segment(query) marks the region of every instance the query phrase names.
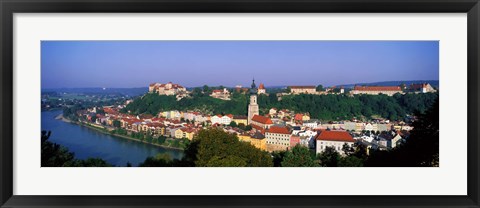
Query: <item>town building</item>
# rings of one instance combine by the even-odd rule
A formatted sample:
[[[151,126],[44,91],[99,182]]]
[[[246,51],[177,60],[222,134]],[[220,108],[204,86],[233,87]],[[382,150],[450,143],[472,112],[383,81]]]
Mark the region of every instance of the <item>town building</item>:
[[[277,113],[277,109],[275,108],[271,108],[269,111],[270,118],[271,117],[275,117]]]
[[[258,93],[257,91],[258,95],[262,94],[266,94],[266,90],[263,83],[260,83],[259,87],[258,88]]]
[[[292,94],[316,94],[316,87],[314,86],[289,86]]]
[[[158,83],[153,83],[149,85],[149,93],[157,93],[160,95],[173,95],[185,93],[187,92],[185,87],[182,86],[178,84],[175,84],[171,82],[170,82],[166,84]]]
[[[422,83],[420,84],[411,84],[408,89],[411,92],[419,93],[423,93],[436,92],[436,90],[428,83]]]
[[[250,91],[250,102],[248,108],[248,124],[251,124],[252,120],[252,119],[255,115],[259,115],[259,107],[257,103],[257,89],[255,84],[255,80],[253,78]]]
[[[245,94],[249,92],[249,88],[245,87],[243,87],[240,85],[236,85],[235,88],[235,92]]]
[[[234,115],[233,117],[233,121],[238,125],[242,124],[246,126],[248,125],[248,117],[243,115]]]
[[[267,151],[282,151],[287,150],[290,146],[290,130],[286,127],[272,126],[267,130],[265,134]]]
[[[348,144],[349,146],[353,146],[355,141],[351,135],[348,132],[344,131],[323,131],[318,134],[317,135],[315,139],[316,141],[316,154],[322,153],[326,148],[327,147],[332,147],[338,152],[342,155],[346,155],[342,149],[344,144]]]
[[[210,96],[214,98],[225,100],[230,100],[230,93],[225,87],[223,90],[217,89],[212,91],[211,95]]]
[[[267,129],[271,127],[273,124],[272,120],[269,118],[264,116],[258,115],[254,115],[250,123],[254,128],[258,126],[259,127],[263,129]]]
[[[397,93],[403,94],[403,92],[400,86],[354,86],[354,88],[350,93],[354,95],[360,94],[364,94],[375,95],[384,94],[390,96],[391,96]]]
[[[255,133],[251,134],[246,133],[238,135],[239,140],[244,142],[248,142],[249,143],[255,147],[261,150],[266,150],[266,139],[264,135],[260,132],[259,131],[255,131]]]
[[[211,117],[211,121],[213,125],[214,124],[229,125],[230,124],[233,118],[233,115],[231,114],[227,114],[229,115],[216,115]]]
[[[300,144],[300,136],[296,135],[291,135],[290,138],[290,149],[294,147],[298,144]]]

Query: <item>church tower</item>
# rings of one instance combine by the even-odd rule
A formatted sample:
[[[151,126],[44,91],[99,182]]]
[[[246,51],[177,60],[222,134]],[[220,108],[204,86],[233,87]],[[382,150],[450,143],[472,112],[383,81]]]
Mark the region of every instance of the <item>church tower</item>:
[[[259,115],[259,107],[257,103],[257,89],[255,84],[254,79],[253,80],[250,91],[250,102],[248,108],[248,124],[251,124],[251,119],[252,119],[254,115]]]

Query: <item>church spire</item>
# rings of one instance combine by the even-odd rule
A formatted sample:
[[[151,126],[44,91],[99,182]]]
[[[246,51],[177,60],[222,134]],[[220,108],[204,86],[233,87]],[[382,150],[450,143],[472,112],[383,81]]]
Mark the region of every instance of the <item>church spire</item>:
[[[254,78],[253,78],[250,91],[251,94],[257,94],[257,87],[256,87]]]

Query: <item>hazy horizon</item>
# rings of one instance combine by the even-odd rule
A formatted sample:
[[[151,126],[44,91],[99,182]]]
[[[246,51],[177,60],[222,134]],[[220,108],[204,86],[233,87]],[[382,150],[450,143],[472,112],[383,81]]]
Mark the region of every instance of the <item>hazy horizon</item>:
[[[96,88],[117,89],[122,89],[122,88],[126,89],[143,88],[148,89],[148,84],[147,86],[129,87],[102,87],[98,86],[84,87],[67,87],[47,88],[42,88],[43,90],[58,89],[82,89],[82,88],[86,89],[90,88],[94,89]],[[394,82],[400,82],[404,81],[409,82],[433,81],[435,81],[439,82],[439,80],[392,80],[388,81],[383,81],[369,82],[365,84],[368,84],[373,83]],[[332,86],[322,85],[325,87],[338,86],[345,85],[345,86],[349,85],[360,84],[360,82],[356,83],[350,83],[331,85]],[[266,88],[285,87],[290,85],[281,85],[269,86],[268,85],[264,87]],[[187,87],[185,88],[191,88],[202,87],[205,85],[201,85],[197,86]],[[235,88],[235,86],[232,86],[222,85],[223,86],[227,88]],[[219,85],[210,85],[206,84],[210,87],[217,87],[221,85]],[[247,85],[243,86],[242,84],[242,87],[246,87],[250,88],[250,85],[246,86]],[[257,88],[259,84],[256,80],[255,82],[257,86]],[[295,86],[293,85],[291,85],[291,86]]]
[[[439,80],[439,50],[438,41],[41,41],[41,77],[42,89],[71,88],[133,88],[148,87],[148,84],[156,82],[165,83],[170,81],[188,87],[197,87],[205,85],[233,87],[237,85],[248,87],[254,77],[257,85],[263,82],[265,86],[312,85],[321,84],[325,86],[380,82],[423,80]]]

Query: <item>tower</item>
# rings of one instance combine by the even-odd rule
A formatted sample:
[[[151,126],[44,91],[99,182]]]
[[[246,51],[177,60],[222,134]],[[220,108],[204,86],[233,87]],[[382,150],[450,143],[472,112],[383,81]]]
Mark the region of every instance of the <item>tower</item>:
[[[259,115],[259,107],[257,103],[257,89],[253,78],[250,92],[250,102],[248,108],[248,124],[251,124],[251,119],[252,119],[254,115]]]

